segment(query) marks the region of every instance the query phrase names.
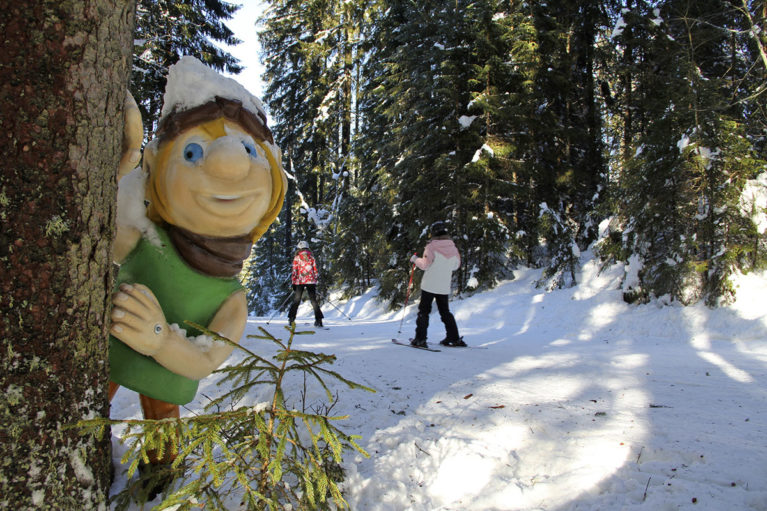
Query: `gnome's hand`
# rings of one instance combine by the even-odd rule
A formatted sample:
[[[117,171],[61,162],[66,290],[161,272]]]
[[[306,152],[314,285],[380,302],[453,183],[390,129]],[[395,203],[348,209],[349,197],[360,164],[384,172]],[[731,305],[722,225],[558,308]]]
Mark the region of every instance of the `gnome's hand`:
[[[123,283],[112,297],[113,307],[111,316],[112,322],[110,333],[141,354],[152,356],[158,352],[171,332],[160,305],[153,293],[144,285]]]

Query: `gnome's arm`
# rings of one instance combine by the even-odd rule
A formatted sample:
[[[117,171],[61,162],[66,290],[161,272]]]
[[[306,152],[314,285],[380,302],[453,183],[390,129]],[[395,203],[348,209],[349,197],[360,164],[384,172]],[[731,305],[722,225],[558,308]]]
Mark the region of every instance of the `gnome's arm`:
[[[143,139],[143,129],[141,113],[135,100],[129,91],[127,91],[124,108],[124,121],[121,159],[118,168],[118,181],[137,166],[141,157],[141,146]]]
[[[209,345],[198,343],[186,337],[180,329],[169,327],[159,303],[152,292],[145,286],[138,284],[122,284],[113,299],[112,324],[110,333],[138,352],[152,357],[160,364],[172,372],[192,379],[199,380],[209,375],[227,359],[233,349],[232,345],[222,342],[213,342]],[[234,293],[220,306],[207,329],[238,343],[243,334],[247,318],[247,304],[245,292],[241,290]]]
[[[141,147],[143,139],[143,129],[141,113],[135,100],[129,91],[127,91],[124,108],[124,122],[121,159],[117,171],[117,177],[119,186],[118,197],[118,216],[113,251],[114,261],[120,264],[136,245],[141,235],[140,230],[124,219],[132,214],[126,210],[138,208],[130,203],[136,203],[141,210],[140,215],[144,216],[143,205],[143,179],[136,168],[141,160]],[[129,175],[128,179],[122,179]]]

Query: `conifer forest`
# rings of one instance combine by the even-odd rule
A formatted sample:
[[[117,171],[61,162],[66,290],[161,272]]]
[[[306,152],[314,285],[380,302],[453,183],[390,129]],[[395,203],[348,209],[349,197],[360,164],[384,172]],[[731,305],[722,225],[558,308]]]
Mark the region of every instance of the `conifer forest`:
[[[262,18],[252,20],[261,42],[266,86],[262,98],[291,184],[280,218],[257,245],[245,275],[252,314],[266,314],[278,307],[290,293],[290,265],[297,241],[308,240],[320,267],[321,294],[333,287],[351,296],[376,285],[381,299],[397,307],[406,295],[412,253],[422,251],[432,222],[446,219],[463,259],[452,288],[462,295],[493,287],[519,266],[543,268],[542,290],[575,285],[581,251],[592,250],[605,265],[625,262],[624,298],[633,303],[664,296],[687,305],[702,301],[713,307],[733,299],[732,275],[766,266],[767,246],[756,197],[767,184],[767,5],[765,0],[265,0]],[[220,0],[138,0],[132,91],[141,107],[148,134],[159,117],[165,72],[182,54],[192,55],[218,70],[236,74],[248,62],[239,62],[221,48],[238,42],[226,22],[239,7]]]

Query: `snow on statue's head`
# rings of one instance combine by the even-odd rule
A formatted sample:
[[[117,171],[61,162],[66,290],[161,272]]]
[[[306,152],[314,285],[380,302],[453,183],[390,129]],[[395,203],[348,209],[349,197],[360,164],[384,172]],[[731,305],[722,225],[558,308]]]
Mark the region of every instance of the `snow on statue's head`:
[[[199,235],[224,238],[248,235],[253,242],[262,236],[280,211],[287,186],[280,153],[266,124],[266,116],[261,102],[233,79],[222,76],[193,57],[185,56],[169,69],[161,116],[155,138],[145,147],[143,168],[148,175],[147,185],[148,215],[152,221],[173,225]]]

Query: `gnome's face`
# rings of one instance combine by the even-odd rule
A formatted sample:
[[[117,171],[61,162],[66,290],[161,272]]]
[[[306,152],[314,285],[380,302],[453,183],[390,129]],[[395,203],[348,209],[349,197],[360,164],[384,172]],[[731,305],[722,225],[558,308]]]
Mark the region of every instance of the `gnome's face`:
[[[272,191],[272,180],[270,174],[270,164],[264,147],[236,123],[221,118],[200,125],[183,132],[174,139],[160,147],[156,155],[149,155],[153,162],[149,162],[150,172],[157,172],[155,182],[166,220],[172,224],[198,234],[217,237],[234,237],[250,233],[260,221],[269,208]]]

